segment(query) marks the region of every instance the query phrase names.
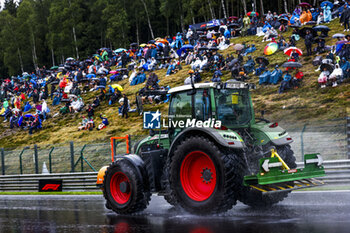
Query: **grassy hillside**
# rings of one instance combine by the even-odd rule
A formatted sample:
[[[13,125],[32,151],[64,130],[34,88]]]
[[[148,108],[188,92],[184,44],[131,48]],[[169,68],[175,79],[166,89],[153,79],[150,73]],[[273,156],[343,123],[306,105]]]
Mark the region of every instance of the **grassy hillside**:
[[[295,90],[289,90],[285,93],[280,95],[277,92],[279,85],[258,86],[258,76],[251,76],[250,82],[257,83],[257,89],[252,92],[253,100],[257,114],[264,109],[266,113],[265,118],[277,121],[292,123],[300,123],[308,121],[316,122],[322,120],[345,117],[349,111],[348,105],[350,98],[350,91],[349,93],[350,81],[335,88],[329,87],[320,89],[317,83],[319,72],[315,72],[316,67],[312,66],[311,62],[315,56],[309,57],[301,56],[301,62],[303,65],[304,79],[300,88]],[[43,125],[45,127],[39,132],[35,132],[31,137],[27,131],[14,130],[10,130],[7,123],[0,123],[0,143],[1,147],[17,147],[36,143],[41,145],[60,143],[73,140],[74,141],[97,142],[102,141],[106,142],[109,137],[114,136],[121,136],[126,134],[139,135],[148,133],[148,131],[142,129],[142,117],[135,113],[131,113],[129,119],[124,119],[118,116],[118,105],[110,106],[105,101],[95,112],[95,117],[101,113],[106,114],[111,124],[109,127],[101,131],[77,131],[77,127],[85,112],[74,114],[69,114],[48,119]],[[182,84],[187,75],[189,67],[184,65],[182,70],[176,74],[171,76],[165,77],[165,70],[155,71],[160,80],[160,85],[168,85],[174,87]],[[264,48],[268,42],[261,43],[262,37],[250,36],[249,37],[237,38],[231,40],[232,43],[240,43],[255,44],[258,50],[251,54],[255,57],[262,56]],[[136,108],[135,101],[135,93],[145,85],[129,86],[128,80],[124,80],[118,83],[122,85],[130,101],[132,108]],[[276,64],[280,65],[284,63],[288,57],[280,51],[268,57],[270,64],[267,69],[272,70]],[[337,40],[330,37],[337,32],[342,32],[338,18],[331,23],[326,25],[331,28],[330,35],[326,40],[326,45],[334,45]],[[158,105],[145,105],[144,110],[154,110],[158,109],[163,113],[167,111],[167,104],[162,104]],[[82,95],[85,103],[90,103],[99,92],[92,92]],[[203,73],[202,77],[204,81],[210,80],[213,73]],[[297,47],[306,51],[303,39],[297,42]],[[231,47],[221,53],[225,55],[236,52]],[[230,73],[225,70],[223,79],[224,81],[230,79]],[[291,29],[283,35],[287,39],[291,34]],[[57,112],[59,108],[55,107],[51,112]],[[100,124],[99,119],[95,123]]]

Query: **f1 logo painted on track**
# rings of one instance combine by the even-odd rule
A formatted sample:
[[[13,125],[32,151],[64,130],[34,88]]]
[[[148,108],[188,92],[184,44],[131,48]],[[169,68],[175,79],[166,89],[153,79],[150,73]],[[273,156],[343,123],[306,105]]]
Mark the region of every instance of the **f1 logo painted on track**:
[[[161,125],[161,114],[158,109],[156,112],[144,112],[143,119],[143,128],[146,129],[160,129]]]
[[[50,190],[54,191],[58,191],[58,188],[62,185],[58,184],[46,184],[42,189],[42,191],[46,191]]]

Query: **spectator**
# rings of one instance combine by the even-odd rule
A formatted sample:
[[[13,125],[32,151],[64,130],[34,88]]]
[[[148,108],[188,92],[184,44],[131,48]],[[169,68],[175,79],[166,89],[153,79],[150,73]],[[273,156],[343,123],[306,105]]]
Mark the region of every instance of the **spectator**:
[[[337,81],[341,82],[339,83],[343,82],[343,72],[338,63],[337,65],[336,63],[335,68],[331,74],[330,73],[329,79],[332,83],[332,87],[336,87],[338,85]]]
[[[350,19],[350,7],[346,4],[345,4],[343,12],[341,14],[340,21],[343,26],[344,24],[344,32],[347,31],[349,31],[350,27],[349,21]]]
[[[97,130],[101,130],[105,128],[109,125],[108,119],[107,119],[106,115],[101,115],[100,113],[100,118],[102,119],[102,123],[98,126]]]
[[[126,116],[125,117],[126,119],[128,118],[128,114],[129,102],[127,97],[124,93],[123,95],[123,99],[122,112],[122,117]]]
[[[298,71],[300,70],[298,69],[297,68],[296,73],[292,80],[292,85],[294,88],[295,89],[296,89],[300,87],[300,83],[304,75],[302,71]]]
[[[29,130],[29,135],[32,135],[34,129],[39,129],[40,127],[40,120],[38,114],[35,114],[34,116],[35,118],[31,124]]]
[[[79,125],[78,130],[86,130],[87,128],[88,118],[87,120],[85,116],[81,117],[83,118],[81,124],[80,122],[80,127]]]
[[[89,108],[86,110],[88,114],[88,118],[90,119],[90,118],[94,117],[94,110],[91,104],[87,107]]]
[[[100,101],[98,95],[93,102],[92,105],[93,108],[97,108],[100,104]]]
[[[324,69],[319,76],[318,81],[321,86],[321,88],[325,88],[327,83],[328,78],[330,74],[330,72],[326,69],[328,68],[324,68]]]
[[[306,32],[305,40],[305,44],[307,51],[307,56],[313,55],[312,54],[312,50],[313,36],[308,29]]]
[[[280,94],[284,92],[285,90],[290,89],[290,83],[292,78],[288,71],[286,71],[286,74],[284,76],[280,86],[279,89],[278,93]]]

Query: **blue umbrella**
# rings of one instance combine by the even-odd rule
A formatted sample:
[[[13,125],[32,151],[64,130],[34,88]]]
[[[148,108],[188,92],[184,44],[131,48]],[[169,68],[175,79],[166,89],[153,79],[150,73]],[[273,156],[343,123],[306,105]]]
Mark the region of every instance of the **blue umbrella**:
[[[183,49],[194,49],[194,47],[192,45],[188,44],[185,45],[180,48]]]
[[[35,117],[31,114],[25,114],[24,117],[33,117],[33,118]]]
[[[128,51],[127,50],[123,48],[118,48],[120,49],[117,49],[113,52],[118,53],[120,53],[124,51]]]
[[[187,45],[189,44],[185,45],[179,49],[178,48],[177,53],[180,57],[182,53],[182,52],[188,50],[192,50],[195,48],[191,45]]]
[[[321,3],[321,7],[324,7],[327,3],[327,6],[330,6],[330,8],[333,8],[333,3],[332,3],[328,1],[325,1]]]
[[[342,50],[343,46],[345,43],[339,43],[341,44],[337,44],[336,47],[336,54],[337,54]]]
[[[97,76],[94,74],[89,74],[85,76],[88,78],[93,78]]]

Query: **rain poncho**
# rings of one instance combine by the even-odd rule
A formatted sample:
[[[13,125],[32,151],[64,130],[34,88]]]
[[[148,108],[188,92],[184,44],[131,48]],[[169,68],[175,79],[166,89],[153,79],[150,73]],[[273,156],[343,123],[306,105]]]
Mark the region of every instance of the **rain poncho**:
[[[9,104],[7,100],[5,100],[3,104],[3,108],[6,110],[9,106]]]
[[[322,7],[323,11],[324,18],[324,22],[330,22],[332,19],[331,8],[330,6],[326,6],[326,5]]]
[[[27,112],[28,111],[32,108],[30,104],[28,103],[30,102],[26,102],[26,104],[24,108],[23,112]]]
[[[296,20],[299,20],[299,16],[294,14],[293,14],[290,19],[290,24],[294,24],[298,21]]]
[[[256,51],[256,48],[254,44],[252,44],[250,48],[249,46],[242,55],[245,56],[250,53],[254,53],[252,52]]]
[[[307,22],[308,22],[308,16],[306,12],[307,11],[303,11],[301,15],[300,16],[300,22],[303,24]]]
[[[339,64],[343,72],[344,76],[346,76],[347,78],[350,68],[350,62],[346,60],[343,58],[342,58],[341,62]]]
[[[49,112],[49,107],[48,109],[47,104],[45,100],[44,99],[42,106],[42,112]]]
[[[271,76],[271,72],[270,71],[266,71],[261,75],[259,77],[259,83],[260,85],[264,84],[268,84]]]
[[[336,65],[336,67],[333,71],[330,76],[331,79],[343,76],[343,70],[338,66],[340,65]]]
[[[270,80],[268,81],[272,84],[277,84],[280,80],[282,77],[282,71],[280,69],[276,68],[271,72]]]
[[[145,82],[146,78],[146,76],[143,72],[141,73],[140,73],[136,76],[134,77],[130,84],[130,86],[137,85],[142,83]]]
[[[272,28],[272,26],[266,21],[265,20],[265,24],[263,28],[262,29],[263,32],[265,33],[266,32],[268,28]]]
[[[246,74],[253,72],[255,67],[255,63],[253,59],[249,59],[243,67],[244,67],[245,73],[248,73]]]

